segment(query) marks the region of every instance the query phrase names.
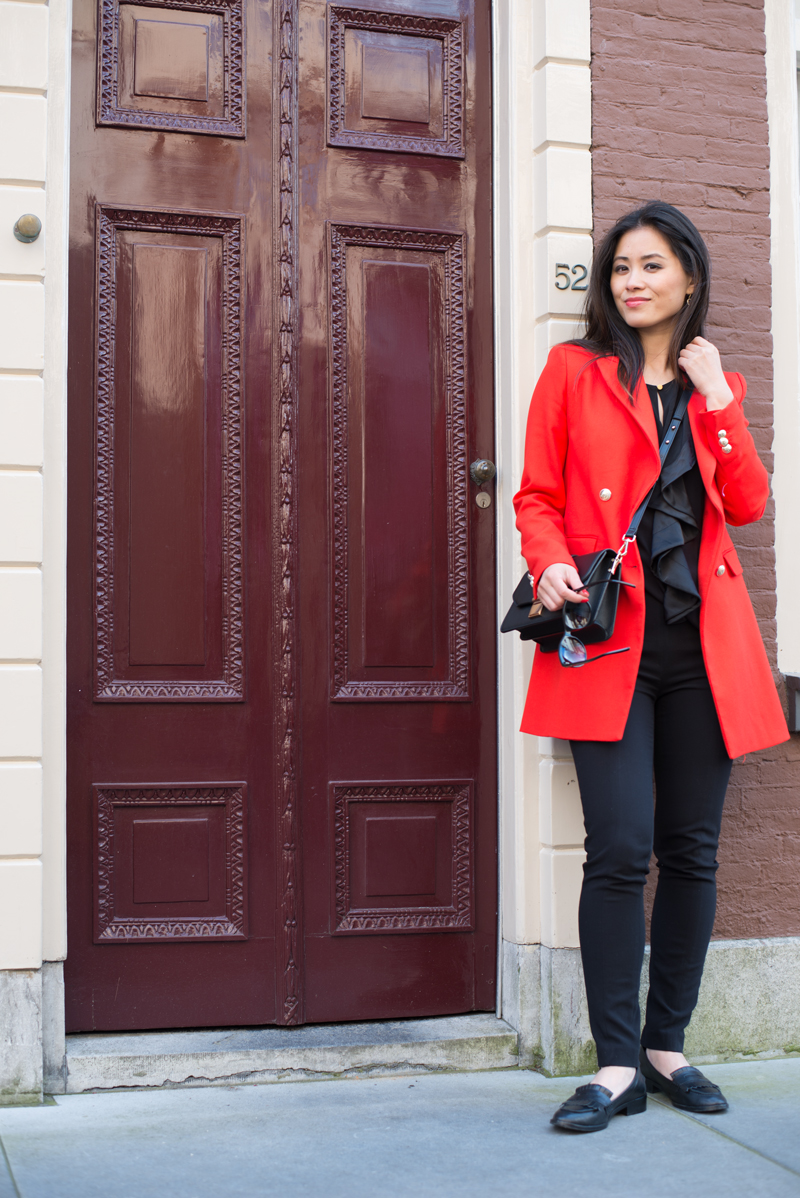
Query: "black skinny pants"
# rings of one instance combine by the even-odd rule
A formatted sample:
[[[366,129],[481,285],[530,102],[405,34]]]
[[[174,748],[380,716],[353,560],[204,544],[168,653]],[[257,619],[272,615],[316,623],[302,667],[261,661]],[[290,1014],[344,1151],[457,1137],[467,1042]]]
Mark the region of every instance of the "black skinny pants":
[[[648,595],[644,649],[631,709],[621,742],[572,741],[585,821],[587,857],[579,910],[579,932],[591,1027],[600,1065],[637,1066],[640,1037],[639,985],[645,942],[643,891],[654,849],[659,873],[651,924],[650,984],[641,1043],[650,1049],[682,1051],[685,1031],[695,1006],[716,910],[716,856],[723,804],[731,768],[703,662],[699,633],[691,624],[666,625],[662,606]]]

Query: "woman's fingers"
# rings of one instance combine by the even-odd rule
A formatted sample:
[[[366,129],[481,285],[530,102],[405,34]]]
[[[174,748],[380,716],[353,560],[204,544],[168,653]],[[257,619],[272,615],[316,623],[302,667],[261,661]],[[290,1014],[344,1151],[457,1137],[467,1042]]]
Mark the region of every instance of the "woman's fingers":
[[[574,566],[566,565],[563,579],[565,587],[565,597],[577,601],[581,601],[589,595],[583,586],[580,576],[577,570]]]
[[[703,339],[696,338],[693,342],[689,343],[681,352],[678,360],[680,365],[690,376],[695,383],[706,382],[712,379],[716,380],[722,373],[719,354],[715,346]]]
[[[679,361],[691,362],[697,364],[704,362],[718,365],[720,361],[718,350],[712,343],[701,337],[697,337],[683,348],[679,356]]]
[[[537,590],[537,595],[549,611],[556,611],[563,607],[564,600],[559,595],[555,588],[545,584],[540,580]]]
[[[579,575],[574,566],[564,563],[556,563],[547,568],[540,577],[537,588],[537,594],[549,611],[560,610],[566,601],[577,602],[585,602],[589,593],[584,589]]]
[[[720,409],[733,400],[733,394],[725,378],[718,350],[712,343],[701,337],[696,337],[682,350],[678,360],[680,366],[689,377],[694,387],[706,398],[708,410]]]

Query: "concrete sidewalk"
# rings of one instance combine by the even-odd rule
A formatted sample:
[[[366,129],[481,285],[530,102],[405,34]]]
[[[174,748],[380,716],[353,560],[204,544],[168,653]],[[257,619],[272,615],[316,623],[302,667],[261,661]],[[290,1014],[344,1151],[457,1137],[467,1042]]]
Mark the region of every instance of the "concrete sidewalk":
[[[701,1193],[708,1198],[796,1198],[800,1193],[800,1058],[707,1067],[732,1102],[729,1114],[698,1119],[681,1114],[660,1100],[650,1099],[646,1116],[615,1118],[607,1131],[582,1137],[556,1132],[547,1123],[555,1106],[573,1091],[577,1079],[549,1079],[519,1070],[173,1090],[129,1091],[62,1096],[42,1107],[0,1109],[0,1198],[408,1198],[467,1198],[514,1194],[561,1198],[612,1195],[616,1198],[666,1198]]]

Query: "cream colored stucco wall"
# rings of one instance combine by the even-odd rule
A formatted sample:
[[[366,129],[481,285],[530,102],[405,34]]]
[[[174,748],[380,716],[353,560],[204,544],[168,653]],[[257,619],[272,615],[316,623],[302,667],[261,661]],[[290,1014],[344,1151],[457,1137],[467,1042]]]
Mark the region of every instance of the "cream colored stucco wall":
[[[62,0],[46,3],[0,2],[0,969],[30,969],[65,955],[64,842],[65,470],[64,417],[66,370],[66,256],[70,5]],[[12,236],[15,220],[27,211],[40,217],[44,228],[37,241],[23,245]]]
[[[575,335],[583,293],[560,288],[566,279],[555,271],[564,263],[573,282],[580,277],[571,267],[590,264],[592,253],[590,19],[590,0],[500,0],[495,6],[495,91],[496,385],[498,484],[498,606],[504,611],[523,569],[511,502],[522,471],[525,421],[531,392],[552,345]],[[583,858],[583,827],[577,783],[567,743],[518,733],[532,660],[531,647],[510,636],[499,638],[500,821],[502,937],[510,943],[568,947],[577,945],[577,903]]]

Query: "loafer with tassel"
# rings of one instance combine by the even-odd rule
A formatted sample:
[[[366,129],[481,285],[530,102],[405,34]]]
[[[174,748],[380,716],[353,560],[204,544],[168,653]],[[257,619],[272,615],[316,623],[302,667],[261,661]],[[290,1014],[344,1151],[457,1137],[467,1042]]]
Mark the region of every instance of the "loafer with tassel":
[[[697,1114],[720,1113],[727,1111],[729,1104],[719,1088],[699,1071],[696,1067],[688,1066],[676,1070],[668,1077],[658,1072],[649,1060],[644,1048],[640,1048],[640,1067],[645,1080],[648,1093],[663,1092],[678,1109]]]
[[[634,1080],[628,1088],[615,1098],[607,1088],[595,1083],[591,1083],[578,1087],[573,1096],[560,1106],[550,1121],[552,1125],[565,1130],[586,1133],[605,1129],[613,1116],[617,1114],[631,1115],[645,1112],[647,1102],[645,1080],[641,1072],[637,1070]]]

